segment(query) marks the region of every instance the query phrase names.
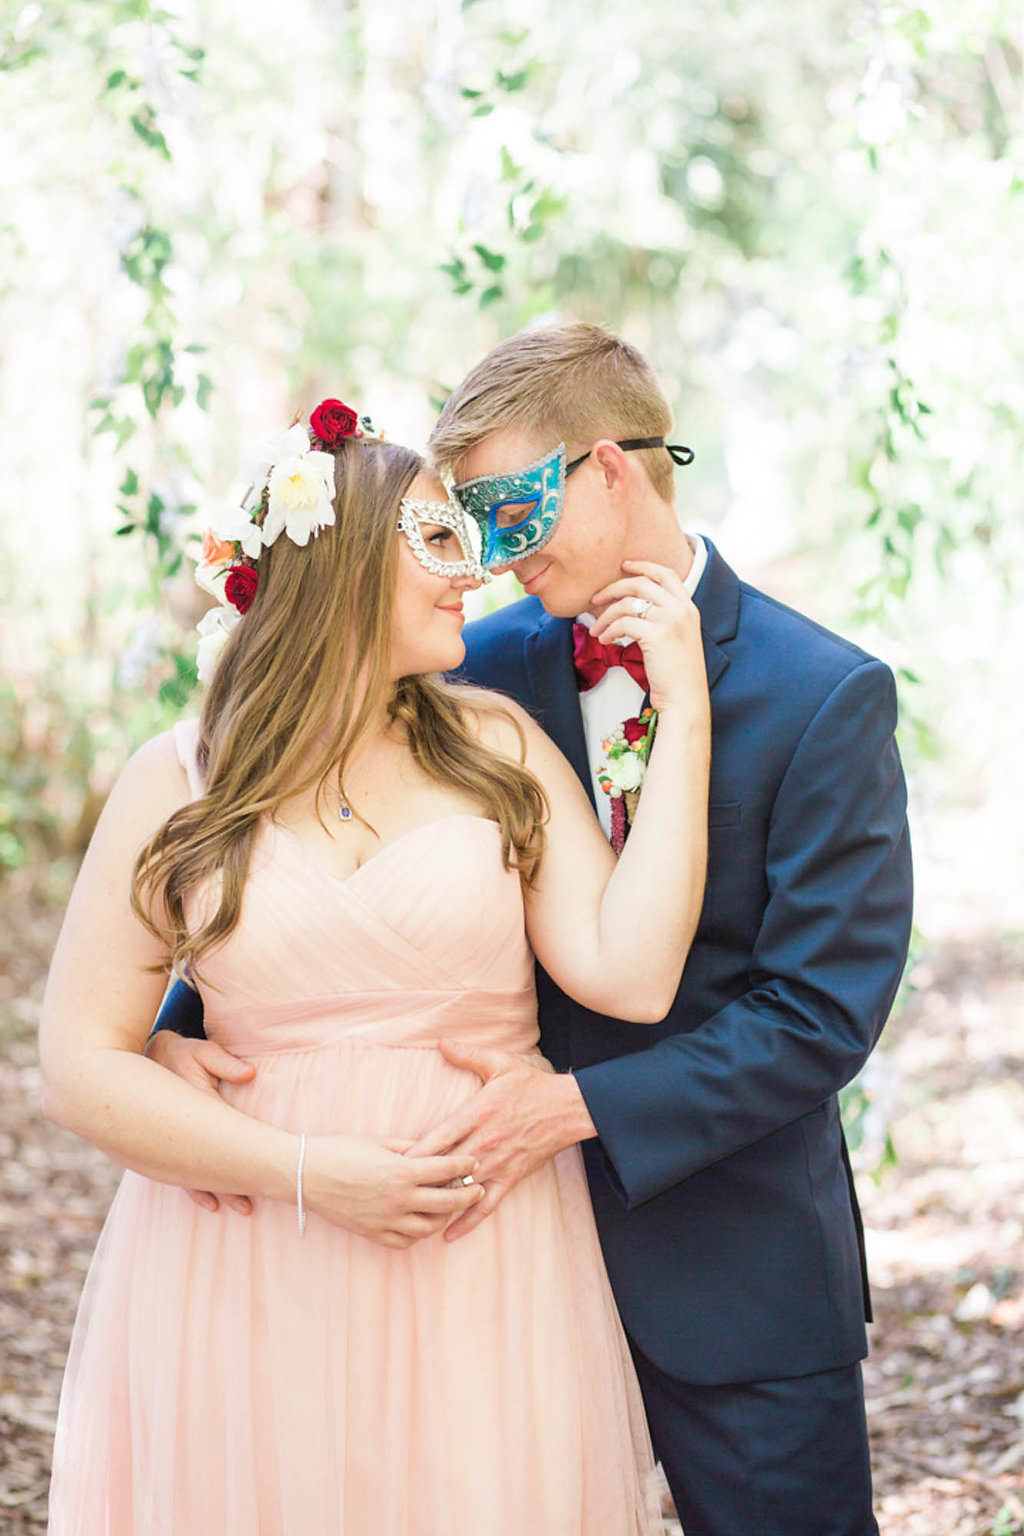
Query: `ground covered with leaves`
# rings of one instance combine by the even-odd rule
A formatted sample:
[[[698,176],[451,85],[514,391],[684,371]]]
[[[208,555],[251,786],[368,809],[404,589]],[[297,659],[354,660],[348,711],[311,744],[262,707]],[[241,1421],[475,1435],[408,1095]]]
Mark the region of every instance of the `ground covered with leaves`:
[[[917,962],[907,1003],[890,1025],[872,1077],[875,1107],[864,1154],[891,1134],[898,1160],[876,1181],[860,1174],[877,1316],[866,1376],[881,1536],[1017,1536],[1024,1528],[1024,947],[1002,938],[929,953]],[[11,1536],[37,1536],[44,1531],[48,1468],[61,1373],[78,1294],[117,1175],[100,1154],[42,1120],[35,1037],[43,975],[56,927],[55,915],[15,887],[6,892],[0,971],[0,1528]]]

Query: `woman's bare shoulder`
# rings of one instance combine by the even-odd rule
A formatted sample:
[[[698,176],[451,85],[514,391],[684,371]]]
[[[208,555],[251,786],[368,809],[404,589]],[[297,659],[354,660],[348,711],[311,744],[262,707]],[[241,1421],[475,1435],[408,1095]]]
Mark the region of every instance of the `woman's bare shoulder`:
[[[108,805],[142,823],[152,822],[156,826],[191,798],[187,774],[180,758],[174,728],[148,739],[128,758],[111,792]]]
[[[467,720],[485,745],[498,752],[521,760],[531,741],[540,732],[540,728],[530,714],[515,700],[499,692],[470,685],[454,685],[456,698]]]

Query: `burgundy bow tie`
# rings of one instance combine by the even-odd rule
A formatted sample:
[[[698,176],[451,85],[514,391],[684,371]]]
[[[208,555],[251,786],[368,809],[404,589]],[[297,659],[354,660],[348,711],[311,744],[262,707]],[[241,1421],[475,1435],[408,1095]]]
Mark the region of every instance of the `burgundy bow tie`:
[[[573,627],[574,663],[580,692],[588,691],[602,679],[610,667],[622,666],[639,686],[647,691],[648,683],[641,647],[636,641],[624,647],[616,644],[604,644],[591,635],[586,625],[576,622]]]

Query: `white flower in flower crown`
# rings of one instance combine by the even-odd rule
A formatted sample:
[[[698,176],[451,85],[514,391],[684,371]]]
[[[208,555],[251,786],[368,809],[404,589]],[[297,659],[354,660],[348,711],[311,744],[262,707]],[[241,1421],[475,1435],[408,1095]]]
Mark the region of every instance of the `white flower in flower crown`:
[[[231,568],[233,561],[222,561],[213,563],[199,562],[193,575],[198,586],[221,603],[227,605],[227,601],[224,590],[227,573]]]
[[[242,616],[232,608],[217,608],[207,611],[196,626],[200,639],[197,651],[197,668],[199,681],[204,684],[210,680],[231,632]]]
[[[605,764],[604,771],[615,787],[623,791],[632,791],[638,789],[643,781],[646,765],[639,754],[630,751],[618,756],[610,756]]]
[[[305,429],[292,429],[293,433],[300,430],[306,446],[303,452],[292,451],[275,463],[270,475],[268,508],[262,529],[263,544],[270,547],[282,531],[296,544],[303,547],[322,527],[334,524],[335,455],[310,449]]]
[[[240,507],[230,507],[215,512],[211,518],[210,527],[218,539],[240,543],[245,554],[251,559],[257,558],[263,546],[262,532],[260,527],[252,521],[250,513]]]
[[[267,439],[252,453],[246,457],[242,469],[244,483],[253,485],[257,503],[273,466],[285,458],[296,454],[301,455],[309,451],[309,431],[300,423],[294,423],[291,427]]]

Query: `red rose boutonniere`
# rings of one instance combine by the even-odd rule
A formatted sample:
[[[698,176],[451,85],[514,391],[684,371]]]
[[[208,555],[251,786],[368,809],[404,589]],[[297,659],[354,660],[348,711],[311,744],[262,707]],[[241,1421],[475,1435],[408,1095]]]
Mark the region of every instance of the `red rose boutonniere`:
[[[646,707],[639,717],[631,717],[615,728],[602,744],[606,757],[598,769],[598,779],[604,792],[611,799],[611,840],[614,851],[620,854],[634,819],[656,729],[657,713],[650,707]]]

